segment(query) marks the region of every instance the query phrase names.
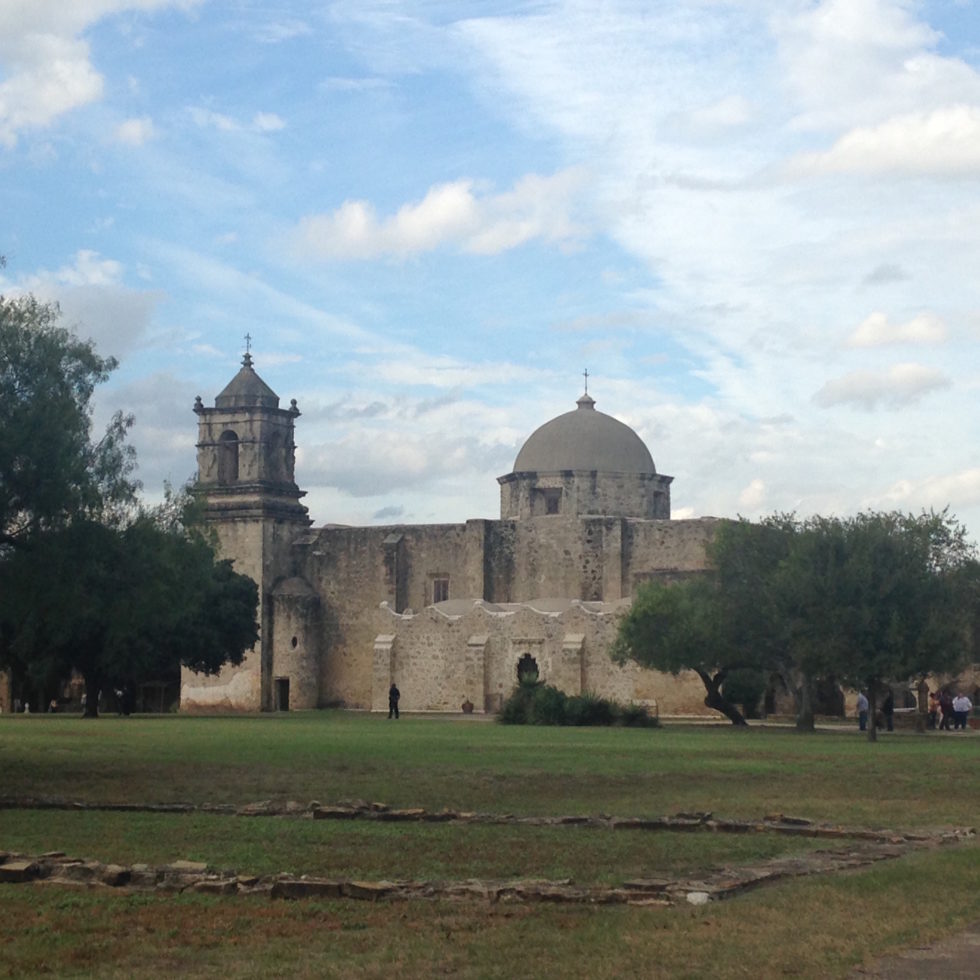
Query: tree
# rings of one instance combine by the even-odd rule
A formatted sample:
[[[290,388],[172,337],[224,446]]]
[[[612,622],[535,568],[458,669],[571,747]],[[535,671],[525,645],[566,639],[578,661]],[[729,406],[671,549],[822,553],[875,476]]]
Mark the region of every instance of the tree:
[[[96,385],[105,381],[116,366],[115,359],[99,357],[91,341],[83,341],[59,325],[59,308],[39,302],[32,296],[11,299],[0,296],[0,548],[15,546],[31,534],[58,527],[79,516],[112,521],[118,510],[132,505],[138,485],[131,477],[135,465],[133,450],[124,441],[133,418],[117,413],[98,442],[91,439],[92,396]]]
[[[701,580],[644,587],[622,624],[614,655],[665,670],[694,669],[707,687],[706,703],[739,723],[724,702],[723,681],[736,669],[766,670],[780,675],[797,700],[797,728],[813,729],[812,687],[816,678],[833,676],[855,686],[868,687],[872,702],[881,683],[952,669],[963,663],[973,643],[980,591],[980,568],[962,526],[944,512],[915,515],[867,513],[850,519],[775,515],[756,525],[743,520],[722,524],[708,550],[710,569]]]
[[[98,692],[105,686],[132,687],[140,677],[157,676],[181,664],[206,673],[216,672],[225,662],[238,663],[257,638],[257,586],[225,562],[217,562],[203,533],[190,530],[186,517],[189,496],[168,493],[166,503],[153,514],[136,506],[135,455],[124,439],[133,419],[117,412],[101,440],[91,440],[92,396],[96,386],[105,381],[116,365],[115,359],[99,357],[91,341],[83,341],[58,325],[59,310],[29,297],[0,300],[0,667],[11,666],[39,686],[77,671],[85,677],[87,714],[98,713]]]
[[[931,673],[958,670],[972,655],[980,569],[963,527],[945,511],[917,515],[897,513],[863,513],[848,519],[816,517],[801,523],[788,559],[780,570],[787,616],[792,615],[796,656],[811,656],[828,666],[843,682],[868,691],[871,719],[875,717],[878,693],[887,682],[902,682]],[[876,740],[875,724],[869,725],[869,740]]]
[[[32,539],[0,567],[0,584],[7,596],[4,637],[8,658],[37,683],[76,671],[85,678],[87,716],[96,716],[100,691],[116,688],[131,692],[140,679],[159,676],[180,664],[205,673],[214,673],[226,663],[238,664],[257,638],[257,588],[252,579],[234,572],[229,562],[215,560],[207,542],[200,537],[158,527],[149,515],[142,515],[122,529],[83,519]]]
[[[724,696],[723,687],[726,677],[734,670],[759,668],[756,650],[739,647],[732,631],[727,628],[725,614],[726,602],[715,576],[705,576],[672,583],[649,583],[642,587],[627,616],[622,620],[612,656],[621,663],[631,658],[646,666],[676,674],[688,669],[695,671],[705,686],[705,705],[721,712],[736,725],[745,725],[746,721],[736,705]]]

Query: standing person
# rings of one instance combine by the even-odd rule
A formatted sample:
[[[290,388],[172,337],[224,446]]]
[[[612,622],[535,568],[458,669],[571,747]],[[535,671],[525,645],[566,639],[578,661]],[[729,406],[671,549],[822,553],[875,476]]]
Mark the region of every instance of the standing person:
[[[397,720],[399,717],[399,706],[400,692],[396,685],[392,683],[389,690],[389,712],[388,717],[390,720],[393,716]]]
[[[937,727],[940,710],[940,700],[938,692],[930,692],[929,697],[928,720],[928,728],[934,731]]]
[[[941,721],[939,726],[940,730],[950,731],[953,718],[953,701],[952,696],[947,689],[943,689],[940,694]]]
[[[952,706],[954,714],[954,727],[958,730],[966,730],[968,715],[973,706],[971,700],[964,693],[959,692],[952,702]]]
[[[884,718],[887,732],[893,731],[894,703],[894,694],[890,689],[882,706],[882,711]]]
[[[858,716],[859,727],[859,731],[863,732],[867,730],[867,726],[869,707],[869,702],[867,697],[863,691],[859,691],[856,704]]]

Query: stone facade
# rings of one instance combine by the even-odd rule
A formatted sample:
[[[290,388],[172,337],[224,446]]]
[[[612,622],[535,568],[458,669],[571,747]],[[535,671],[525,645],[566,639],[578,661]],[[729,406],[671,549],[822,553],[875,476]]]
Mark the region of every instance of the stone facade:
[[[389,684],[399,685],[404,711],[457,711],[468,700],[477,712],[497,710],[516,682],[518,661],[527,654],[536,662],[541,678],[572,694],[587,691],[621,700],[653,703],[669,713],[705,713],[702,684],[693,674],[679,679],[637,667],[614,665],[608,655],[619,619],[639,585],[650,579],[694,575],[705,567],[705,548],[716,524],[715,519],[670,520],[670,477],[657,473],[648,449],[628,426],[595,410],[593,398],[583,395],[575,409],[535,430],[518,456],[513,473],[501,477],[501,519],[472,519],[459,524],[311,528],[293,473],[293,427],[299,408],[279,409],[279,398],[258,377],[247,354],[241,370],[208,409],[198,398],[198,494],[217,533],[221,552],[259,584],[261,638],[242,664],[209,678],[184,671],[180,704],[184,711],[269,710],[337,705],[386,711]]]
[[[396,613],[384,602],[375,617],[379,631],[374,643],[372,710],[387,711],[387,689],[392,682],[400,686],[402,704],[415,711],[458,712],[467,701],[476,713],[497,713],[517,682],[520,665],[526,662],[539,678],[572,696],[588,692],[624,703],[640,703],[670,714],[702,713],[704,692],[700,681],[670,677],[630,664],[620,668],[611,665],[608,652],[617,632],[618,620],[629,602],[582,602],[578,600],[550,600],[497,604],[479,600],[449,600],[416,612]]]

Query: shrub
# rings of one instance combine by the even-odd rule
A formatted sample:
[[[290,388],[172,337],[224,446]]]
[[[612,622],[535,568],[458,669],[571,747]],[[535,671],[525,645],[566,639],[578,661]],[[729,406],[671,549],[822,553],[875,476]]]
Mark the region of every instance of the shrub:
[[[519,684],[508,699],[504,703],[498,716],[499,721],[504,724],[530,724],[530,705],[533,698],[533,688],[525,684]]]
[[[617,707],[613,702],[589,692],[585,692],[581,695],[575,696],[569,699],[567,714],[569,724],[580,726],[608,726],[614,723],[618,714]]]
[[[659,727],[659,719],[650,715],[648,709],[645,705],[630,704],[623,707],[620,714],[620,723],[626,727]]]
[[[504,724],[599,726],[621,725],[640,727],[657,727],[658,719],[650,717],[645,707],[637,705],[620,706],[615,702],[589,692],[570,697],[551,685],[523,679],[504,703],[498,718]]]
[[[534,688],[529,719],[530,723],[538,725],[566,725],[566,707],[568,700],[567,696],[555,687],[544,684],[539,684]]]

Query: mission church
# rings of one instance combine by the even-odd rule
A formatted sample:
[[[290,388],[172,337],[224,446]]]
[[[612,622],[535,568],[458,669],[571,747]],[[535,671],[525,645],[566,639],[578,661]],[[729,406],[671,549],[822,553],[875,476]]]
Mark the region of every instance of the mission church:
[[[261,638],[240,665],[210,676],[182,670],[180,702],[181,711],[266,711],[341,706],[387,712],[389,685],[398,685],[404,711],[496,713],[525,671],[571,694],[590,692],[620,701],[646,704],[665,714],[706,714],[703,686],[692,672],[675,677],[630,664],[619,667],[609,656],[619,619],[643,581],[684,577],[701,571],[716,519],[671,520],[670,477],[657,472],[649,448],[629,426],[599,410],[586,389],[574,408],[535,429],[518,453],[511,472],[500,477],[500,517],[453,524],[313,527],[294,476],[294,428],[300,412],[294,399],[287,409],[255,370],[247,351],[240,370],[208,408],[198,396],[194,408],[198,421],[196,492],[217,535],[220,553],[259,585]]]

